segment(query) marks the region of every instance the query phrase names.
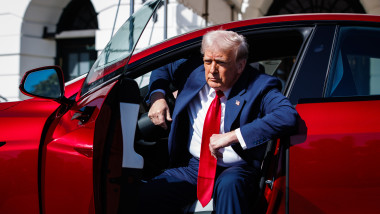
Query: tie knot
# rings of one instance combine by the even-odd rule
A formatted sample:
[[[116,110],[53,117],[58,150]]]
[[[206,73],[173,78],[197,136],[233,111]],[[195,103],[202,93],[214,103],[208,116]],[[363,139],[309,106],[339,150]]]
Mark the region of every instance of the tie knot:
[[[223,91],[219,90],[217,92],[216,90],[216,95],[218,99],[222,98],[224,95]]]

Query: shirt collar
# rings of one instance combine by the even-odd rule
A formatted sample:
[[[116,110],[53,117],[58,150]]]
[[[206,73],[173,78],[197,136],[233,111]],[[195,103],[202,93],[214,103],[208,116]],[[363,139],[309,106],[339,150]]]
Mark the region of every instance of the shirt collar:
[[[213,97],[215,97],[216,91],[215,93],[215,89],[211,88],[206,82],[205,87],[209,88],[208,89],[208,96]],[[224,95],[225,98],[227,99],[230,93],[232,88],[229,89],[225,91],[223,91]]]

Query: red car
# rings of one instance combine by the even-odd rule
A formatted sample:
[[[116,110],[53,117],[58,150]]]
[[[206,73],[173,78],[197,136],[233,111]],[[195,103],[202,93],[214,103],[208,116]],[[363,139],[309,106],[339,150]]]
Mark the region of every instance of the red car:
[[[260,66],[265,73],[278,77],[283,83],[283,92],[296,107],[300,117],[298,134],[281,138],[268,143],[266,156],[262,165],[263,174],[257,201],[253,201],[261,213],[379,213],[380,187],[380,72],[380,16],[345,14],[316,14],[267,17],[224,24],[195,31],[166,41],[138,52],[133,51],[146,24],[161,2],[157,0],[147,3],[126,22],[105,48],[86,77],[80,78],[65,86],[61,69],[54,66],[39,68],[26,73],[20,86],[22,92],[34,98],[27,101],[0,103],[0,213],[118,213],[133,210],[135,196],[139,183],[156,175],[167,166],[167,133],[152,125],[146,115],[148,107],[143,100],[147,90],[145,82],[152,70],[178,59],[199,54],[202,35],[209,30],[222,28],[235,31],[246,36],[250,47],[249,62]],[[195,203],[183,212],[199,212]],[[175,105],[174,95],[167,98]]]

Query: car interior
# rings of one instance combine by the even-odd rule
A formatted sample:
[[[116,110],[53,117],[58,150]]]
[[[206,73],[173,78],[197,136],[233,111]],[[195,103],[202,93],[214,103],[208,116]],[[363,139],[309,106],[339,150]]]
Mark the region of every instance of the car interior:
[[[202,57],[200,53],[200,38],[196,41],[173,49],[164,54],[157,54],[144,62],[130,67],[129,71],[117,86],[113,88],[106,100],[98,119],[102,125],[95,128],[94,157],[94,174],[99,173],[99,177],[94,178],[95,198],[100,199],[101,203],[94,206],[106,213],[121,213],[133,210],[138,213],[134,208],[138,186],[162,172],[168,167],[169,158],[167,144],[167,138],[169,131],[153,125],[147,115],[149,108],[145,98],[148,91],[149,76],[151,71],[175,60],[186,57],[199,57],[199,64],[193,66],[197,67],[202,65]],[[246,37],[249,45],[250,53],[248,61],[249,66],[255,66],[261,71],[279,78],[283,85],[283,92],[285,91],[294,66],[295,60],[299,55],[308,36],[302,27],[292,29],[288,28],[273,30],[250,31],[242,32]],[[131,143],[137,155],[143,157],[143,167],[140,169],[128,167],[121,167],[123,163],[123,148],[125,144],[122,133],[123,126],[121,120],[121,110],[120,103],[129,103],[138,106],[136,113],[136,127],[129,130],[129,135],[135,133]],[[277,164],[273,154],[277,145],[278,148],[277,138],[267,144],[266,154],[262,166],[262,176],[258,185],[260,186],[256,204],[259,210],[264,213],[267,208],[266,201],[263,192],[266,187],[270,188],[270,182],[266,182],[269,176],[273,176]],[[173,93],[165,95],[172,110],[175,104],[176,86],[171,86]],[[184,213],[198,213],[206,211],[210,214],[211,210],[197,210],[196,202],[184,210]],[[108,126],[108,132],[106,136],[100,134],[97,130]]]

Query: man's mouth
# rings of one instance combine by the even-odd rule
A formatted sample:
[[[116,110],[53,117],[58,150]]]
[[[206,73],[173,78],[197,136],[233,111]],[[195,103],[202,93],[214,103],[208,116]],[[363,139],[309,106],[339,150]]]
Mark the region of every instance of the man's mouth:
[[[211,77],[213,78],[210,78],[208,79],[214,82],[217,82],[221,79],[217,78]]]

